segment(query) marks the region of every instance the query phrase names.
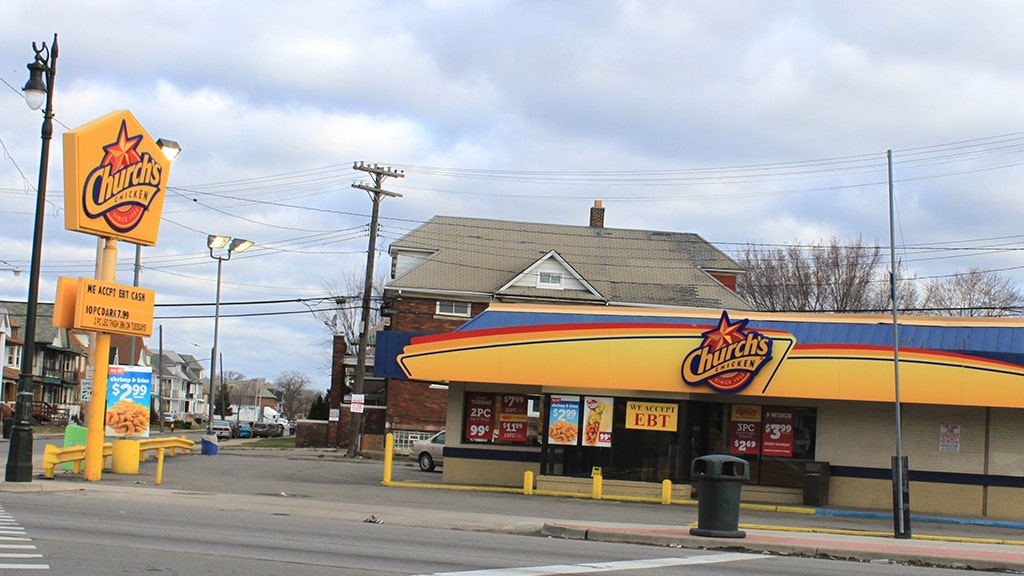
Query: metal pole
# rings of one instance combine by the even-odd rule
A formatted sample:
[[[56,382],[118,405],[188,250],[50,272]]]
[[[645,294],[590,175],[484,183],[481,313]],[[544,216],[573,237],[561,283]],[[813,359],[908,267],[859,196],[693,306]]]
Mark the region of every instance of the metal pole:
[[[158,341],[159,345],[159,350],[157,362],[157,382],[158,404],[160,427],[160,431],[164,432],[164,413],[166,409],[164,402],[164,391],[162,373],[163,340],[162,323],[158,330],[159,337]]]
[[[140,275],[141,251],[141,245],[135,244],[134,271],[133,287],[139,287]],[[137,342],[139,337],[134,335],[129,338],[129,343],[130,365],[136,365],[140,364],[136,360],[136,350]]]
[[[910,538],[910,528],[905,515],[905,507],[904,496],[909,491],[904,489],[905,483],[902,447],[901,412],[901,398],[899,364],[898,317],[897,307],[897,279],[895,249],[894,214],[894,192],[892,172],[892,152],[890,149],[887,153],[889,193],[890,258],[890,294],[892,305],[893,331],[893,357],[894,373],[895,413],[896,456],[893,465],[894,514],[895,538]]]
[[[215,320],[213,344],[211,355],[211,365],[209,382],[210,384],[208,398],[208,433],[212,433],[212,424],[214,412],[214,389],[216,370],[218,341],[219,323],[219,316],[221,293],[221,281],[223,258],[215,257],[218,261],[218,265],[216,289]]]
[[[36,55],[35,61],[28,67],[43,65],[46,78],[46,98],[41,131],[41,145],[29,286],[21,367],[14,413],[15,420],[12,427],[5,478],[7,482],[32,482],[32,472],[33,432],[31,422],[33,410],[35,343],[42,242],[50,142],[53,130],[53,115],[52,101],[58,50],[57,37],[55,33],[51,49],[47,53],[45,43],[40,50],[33,44]]]

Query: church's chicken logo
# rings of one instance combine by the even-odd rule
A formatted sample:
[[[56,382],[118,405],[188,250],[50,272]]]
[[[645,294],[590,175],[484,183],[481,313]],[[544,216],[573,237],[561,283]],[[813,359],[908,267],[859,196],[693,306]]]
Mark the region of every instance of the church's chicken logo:
[[[746,388],[758,372],[771,358],[771,339],[753,330],[745,330],[749,320],[745,319],[734,323],[730,322],[727,312],[723,312],[717,327],[703,333],[703,344],[689,353],[684,359],[681,371],[684,382],[691,386],[706,385],[719,393],[736,393]]]
[[[129,232],[139,224],[160,190],[162,167],[148,152],[138,152],[137,148],[143,138],[142,134],[129,136],[126,122],[122,121],[117,140],[103,147],[105,154],[99,165],[90,172],[85,182],[83,192],[83,204],[85,215],[94,219],[102,217],[111,228],[121,233]]]

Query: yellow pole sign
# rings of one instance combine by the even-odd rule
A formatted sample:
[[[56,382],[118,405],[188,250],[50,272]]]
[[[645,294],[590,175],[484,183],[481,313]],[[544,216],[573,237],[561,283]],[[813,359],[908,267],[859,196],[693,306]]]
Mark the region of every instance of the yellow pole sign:
[[[72,279],[61,277],[58,281],[58,293],[55,301],[54,324],[63,327],[133,336],[151,336],[153,329],[155,290],[148,289],[85,278]]]
[[[124,240],[151,247],[156,243],[171,162],[129,111],[121,109],[64,133],[65,225],[67,230]]]

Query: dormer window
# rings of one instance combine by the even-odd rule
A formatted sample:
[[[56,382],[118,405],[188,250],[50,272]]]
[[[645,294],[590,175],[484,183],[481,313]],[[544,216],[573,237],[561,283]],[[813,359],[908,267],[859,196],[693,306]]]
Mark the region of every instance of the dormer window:
[[[538,277],[538,281],[537,288],[559,289],[563,289],[563,277],[562,273],[546,272],[539,272]]]

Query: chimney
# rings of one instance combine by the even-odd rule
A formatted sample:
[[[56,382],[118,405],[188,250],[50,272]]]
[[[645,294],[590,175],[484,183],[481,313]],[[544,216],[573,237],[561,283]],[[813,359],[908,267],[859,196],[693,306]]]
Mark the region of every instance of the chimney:
[[[604,216],[605,210],[602,205],[602,201],[596,200],[593,207],[590,210],[590,227],[599,228],[604,228]]]

